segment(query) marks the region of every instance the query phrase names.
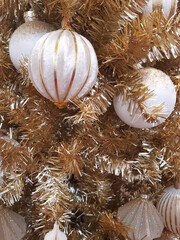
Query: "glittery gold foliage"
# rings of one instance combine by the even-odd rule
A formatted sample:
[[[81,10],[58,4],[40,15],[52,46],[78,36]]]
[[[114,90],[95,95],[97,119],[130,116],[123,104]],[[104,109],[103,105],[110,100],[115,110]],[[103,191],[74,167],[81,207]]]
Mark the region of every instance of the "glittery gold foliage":
[[[43,239],[45,233],[52,229],[55,220],[65,232],[70,240],[90,239],[94,240],[125,239],[128,235],[128,231],[132,230],[130,226],[125,226],[116,218],[117,209],[130,200],[137,197],[144,191],[150,195],[155,203],[163,188],[172,184],[176,175],[180,170],[180,43],[180,16],[178,12],[168,20],[161,10],[157,9],[148,17],[142,14],[142,9],[147,4],[146,0],[8,0],[3,0],[0,4],[1,29],[0,38],[0,143],[1,170],[3,174],[0,187],[0,204],[13,209],[25,217],[27,225],[27,233],[24,239],[32,240]],[[93,45],[97,54],[99,65],[98,81],[88,95],[80,99],[73,99],[64,109],[58,109],[54,104],[43,97],[35,90],[29,80],[27,66],[27,59],[22,59],[19,72],[13,67],[9,55],[8,47],[10,38],[15,29],[23,23],[23,13],[32,7],[40,20],[50,23],[58,30],[64,22],[69,20],[73,29],[87,38]],[[117,116],[112,105],[113,94],[122,93],[125,99],[131,99],[138,104],[147,120],[152,121],[158,117],[158,111],[164,106],[159,106],[151,112],[147,112],[143,102],[153,94],[141,83],[141,79],[135,71],[146,66],[154,67],[161,70],[170,76],[176,87],[177,99],[175,109],[169,118],[162,124],[154,128],[144,130],[132,128],[122,122]],[[170,233],[164,231],[164,239],[172,239]],[[130,102],[131,108],[134,102]]]

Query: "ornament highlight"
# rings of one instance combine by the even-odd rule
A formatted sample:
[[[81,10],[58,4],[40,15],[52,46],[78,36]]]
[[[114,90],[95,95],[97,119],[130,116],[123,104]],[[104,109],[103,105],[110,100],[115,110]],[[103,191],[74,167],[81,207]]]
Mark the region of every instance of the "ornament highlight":
[[[59,230],[59,226],[56,221],[53,228],[53,230],[52,230],[46,234],[44,240],[67,240],[67,238],[65,234]]]
[[[175,185],[176,186],[173,186],[169,187],[164,190],[164,193],[160,199],[157,205],[157,208],[163,219],[164,224],[167,229],[174,233],[178,235],[180,235],[180,176],[179,174],[176,180]]]
[[[93,47],[89,41],[85,38],[79,34],[73,31],[68,27],[62,29],[48,33],[39,39],[32,51],[31,56],[29,60],[29,72],[30,78],[34,86],[41,95],[55,103],[59,108],[64,107],[68,101],[76,97],[81,97],[88,93],[95,83],[97,79],[98,69],[98,63],[96,55]]]
[[[154,127],[162,123],[167,119],[174,109],[176,101],[176,94],[175,87],[169,76],[161,71],[154,68],[145,68],[137,71],[142,78],[142,83],[152,92],[152,96],[143,102],[143,109],[139,108],[141,107],[130,98],[125,101],[123,95],[119,95],[114,97],[113,101],[115,110],[120,119],[127,124],[133,127],[138,128],[149,128]]]
[[[24,218],[18,214],[8,209],[4,208],[0,206],[0,234],[1,240],[21,240],[24,236],[26,233],[26,224]]]
[[[152,239],[160,237],[162,233],[164,227],[160,215],[154,206],[153,203],[148,200],[148,196],[146,195],[142,195],[141,197],[133,200],[129,202],[123,206],[119,208],[117,215],[117,216],[121,221],[123,224],[128,226],[132,228],[132,231],[129,231],[129,238],[132,240],[152,240]]]
[[[35,17],[33,10],[29,10],[31,11],[26,12],[24,17],[25,19],[25,23],[18,27],[14,32],[11,37],[9,44],[9,52],[11,60],[14,66],[17,70],[20,68],[21,63],[20,61],[23,57],[29,59],[30,54],[32,50],[32,49],[39,38],[41,37],[46,33],[54,30],[54,27],[47,23],[40,21],[38,21]]]
[[[165,16],[165,17],[169,18],[173,16],[176,12],[177,11],[177,7],[178,1],[176,0],[149,0],[146,6],[144,7],[143,12],[143,13],[148,14],[149,14],[155,10],[159,8],[160,10],[161,8],[163,12]]]

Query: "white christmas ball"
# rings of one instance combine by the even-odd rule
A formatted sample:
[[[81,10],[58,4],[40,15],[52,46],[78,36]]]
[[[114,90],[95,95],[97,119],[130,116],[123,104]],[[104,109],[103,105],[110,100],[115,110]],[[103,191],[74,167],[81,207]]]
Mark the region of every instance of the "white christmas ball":
[[[53,102],[59,107],[63,107],[68,100],[85,95],[91,89],[95,83],[97,79],[98,69],[98,63],[96,55],[93,47],[89,41],[85,38],[79,34],[70,30],[66,29],[62,29],[46,34],[40,38],[33,49],[29,61],[29,72],[30,78],[35,88],[45,97]]]
[[[174,108],[176,101],[176,94],[175,87],[173,83],[170,78],[166,74],[161,71],[154,68],[145,68],[138,70],[138,72],[142,78],[142,83],[147,86],[150,91],[153,91],[153,96],[143,102],[149,112],[152,112],[155,107],[162,105],[163,109],[158,112],[158,118],[154,121],[149,121],[144,115],[141,111],[138,104],[134,102],[130,99],[124,102],[124,97],[121,95],[115,96],[113,101],[115,110],[120,119],[127,124],[133,127],[138,128],[149,128],[154,127],[164,122],[169,116],[172,112]],[[132,106],[134,105],[133,109],[129,109],[130,101]]]
[[[162,9],[163,12],[165,16],[169,18],[169,17],[173,16],[176,12],[177,8],[177,5],[178,1],[176,0],[149,0],[146,6],[144,7],[143,12],[143,13],[148,14],[149,14],[155,10],[159,8]]]
[[[163,222],[166,228],[172,232],[178,235],[180,235],[180,188],[176,188],[173,186],[169,187],[164,190],[164,193],[160,199],[157,205],[157,208],[163,219]]]
[[[39,38],[41,37],[46,33],[54,30],[54,27],[47,23],[41,21],[35,20],[31,21],[28,21],[23,24],[16,29],[12,35],[10,40],[9,47],[9,52],[11,60],[13,64],[17,70],[19,69],[21,64],[20,61],[22,57],[29,59],[30,54],[32,50],[32,49]]]

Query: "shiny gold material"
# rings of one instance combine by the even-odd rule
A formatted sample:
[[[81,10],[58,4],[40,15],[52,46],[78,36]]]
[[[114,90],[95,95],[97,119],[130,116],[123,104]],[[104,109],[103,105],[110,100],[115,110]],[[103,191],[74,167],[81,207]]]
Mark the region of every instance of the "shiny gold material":
[[[63,109],[67,104],[67,102],[61,101],[53,101],[53,102],[59,109]]]

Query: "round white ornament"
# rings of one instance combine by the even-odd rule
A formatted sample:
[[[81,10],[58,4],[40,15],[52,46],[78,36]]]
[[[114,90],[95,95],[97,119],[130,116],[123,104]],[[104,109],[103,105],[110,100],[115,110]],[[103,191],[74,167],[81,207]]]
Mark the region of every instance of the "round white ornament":
[[[120,119],[127,124],[133,127],[138,128],[149,128],[154,127],[162,123],[167,119],[174,109],[176,101],[176,94],[175,87],[173,83],[170,78],[166,74],[161,71],[154,68],[146,68],[138,70],[138,72],[142,78],[142,82],[154,94],[142,103],[146,108],[146,116],[141,110],[138,104],[134,102],[130,99],[124,102],[124,97],[121,95],[115,96],[113,101],[115,110]],[[149,119],[146,117],[147,113],[152,113],[159,105],[160,109],[156,114],[157,119]],[[133,106],[132,109],[129,109],[129,106]]]
[[[157,205],[157,208],[163,219],[164,224],[167,229],[174,233],[178,235],[180,235],[180,175],[178,175],[178,177],[175,183],[175,186],[173,186],[169,187],[164,190],[164,193],[160,199]]]
[[[143,12],[143,13],[148,14],[149,14],[155,10],[159,8],[160,10],[161,8],[163,12],[165,16],[165,17],[169,18],[173,16],[176,13],[177,9],[177,5],[178,1],[176,0],[149,0],[146,6],[144,7]]]
[[[47,23],[40,21],[36,20],[35,15],[34,17],[34,13],[32,10],[25,13],[25,23],[18,27],[14,32],[11,37],[9,44],[9,52],[11,60],[14,66],[17,70],[20,68],[21,63],[20,61],[23,57],[29,59],[30,54],[32,50],[32,49],[39,38],[41,37],[46,33],[54,30],[54,27]]]
[[[42,95],[56,104],[60,109],[64,106],[66,102],[76,97],[81,97],[87,93],[92,88],[95,83],[97,79],[98,69],[98,63],[96,55],[93,47],[89,41],[85,38],[79,34],[73,31],[69,27],[65,27],[65,28],[45,34],[44,36],[39,39],[32,51],[31,56],[29,60],[29,72],[30,78],[34,86],[37,90]]]
[[[62,232],[61,232],[57,223],[56,221],[53,228],[53,230],[52,230],[46,234],[44,240],[67,240],[67,239],[66,235]]]

